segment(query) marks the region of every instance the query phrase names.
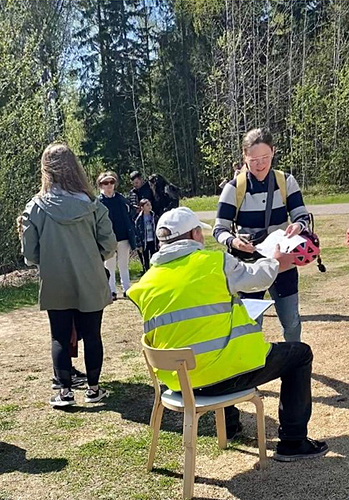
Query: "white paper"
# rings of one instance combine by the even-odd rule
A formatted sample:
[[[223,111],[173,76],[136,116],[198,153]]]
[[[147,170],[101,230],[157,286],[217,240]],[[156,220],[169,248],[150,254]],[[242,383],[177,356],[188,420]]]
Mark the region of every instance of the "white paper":
[[[279,229],[268,235],[268,236],[263,242],[256,246],[257,251],[262,255],[266,257],[272,257],[275,250],[276,245],[279,244],[280,246],[280,251],[283,253],[289,253],[298,246],[302,242],[307,241],[301,236],[297,235],[290,237],[285,236],[285,230]]]
[[[242,299],[242,301],[250,317],[255,320],[263,313],[273,304],[274,304],[274,300],[251,299],[250,299]]]

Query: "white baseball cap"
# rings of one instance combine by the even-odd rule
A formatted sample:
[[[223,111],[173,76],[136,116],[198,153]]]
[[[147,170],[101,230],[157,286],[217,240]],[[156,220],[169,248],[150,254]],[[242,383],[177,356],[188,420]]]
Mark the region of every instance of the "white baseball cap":
[[[160,218],[157,225],[156,231],[159,241],[165,241],[170,240],[189,232],[193,229],[200,227],[203,229],[212,230],[212,227],[208,224],[201,222],[196,214],[190,209],[186,207],[179,207],[164,213]],[[169,230],[171,235],[159,237],[158,230],[164,228]]]

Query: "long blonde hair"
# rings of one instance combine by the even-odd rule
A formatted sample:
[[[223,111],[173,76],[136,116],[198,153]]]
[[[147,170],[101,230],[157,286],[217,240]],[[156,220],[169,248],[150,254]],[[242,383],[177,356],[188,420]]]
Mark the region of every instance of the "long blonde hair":
[[[67,145],[62,143],[51,143],[44,151],[41,160],[42,183],[39,195],[44,195],[52,188],[53,184],[57,184],[64,190],[70,193],[84,193],[89,196],[91,200],[95,199],[95,195],[86,175],[85,171],[75,155]]]

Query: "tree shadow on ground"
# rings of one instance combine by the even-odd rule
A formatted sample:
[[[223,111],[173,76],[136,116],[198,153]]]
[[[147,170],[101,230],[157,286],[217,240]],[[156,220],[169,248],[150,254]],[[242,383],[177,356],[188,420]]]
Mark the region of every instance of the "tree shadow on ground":
[[[29,474],[40,474],[60,471],[67,466],[68,460],[64,458],[41,458],[26,459],[26,450],[10,443],[0,442],[0,474],[8,473],[17,471]]]
[[[312,373],[312,378],[316,380],[329,387],[338,393],[334,395],[330,396],[313,396],[312,401],[316,403],[321,403],[330,406],[341,408],[349,408],[349,384],[343,381],[332,378],[324,375]],[[273,391],[263,390],[263,387],[261,387],[262,394],[268,397],[272,397],[279,398],[279,393]]]
[[[266,470],[260,471],[252,469],[234,476],[227,480],[222,480],[210,477],[196,476],[195,481],[195,494],[200,488],[199,484],[217,486],[223,488],[229,492],[234,498],[241,500],[297,500],[301,499],[314,500],[324,499],[347,500],[349,493],[349,484],[347,480],[348,471],[349,435],[338,437],[334,437],[327,440],[330,450],[330,454],[322,458],[289,463],[282,463],[269,459]],[[182,474],[157,467],[153,472],[160,475],[182,479]],[[228,452],[226,454],[226,470],[230,471]],[[209,500],[207,497],[195,496],[193,500]],[[331,452],[336,454],[339,456],[331,456]],[[220,500],[218,498],[214,499],[210,496],[210,500]]]
[[[334,322],[349,321],[349,316],[345,315],[335,314],[320,314],[316,315],[302,315],[301,318],[301,322],[313,322],[311,321],[317,322],[315,321],[322,322]]]

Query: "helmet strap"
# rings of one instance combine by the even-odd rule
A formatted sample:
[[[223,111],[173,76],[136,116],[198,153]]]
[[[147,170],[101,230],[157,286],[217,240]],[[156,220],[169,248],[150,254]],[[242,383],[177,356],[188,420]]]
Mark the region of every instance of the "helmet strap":
[[[325,266],[322,262],[322,260],[320,254],[317,257],[317,266],[320,272],[326,272],[326,268]]]

